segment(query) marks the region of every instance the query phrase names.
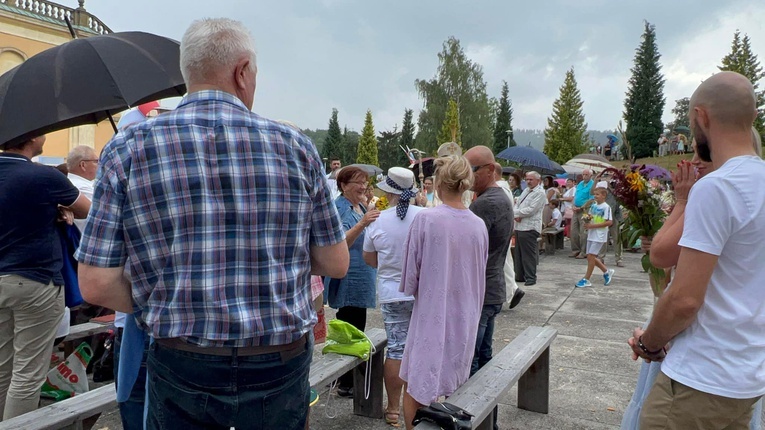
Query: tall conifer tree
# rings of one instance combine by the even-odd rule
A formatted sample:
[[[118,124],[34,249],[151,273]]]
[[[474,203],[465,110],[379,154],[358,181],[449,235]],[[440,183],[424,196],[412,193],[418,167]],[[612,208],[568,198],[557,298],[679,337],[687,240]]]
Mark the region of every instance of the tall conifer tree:
[[[566,72],[564,82],[560,89],[560,94],[553,104],[553,111],[551,116],[548,120],[548,126],[544,132],[545,137],[544,152],[552,160],[562,164],[586,150],[589,139],[583,109],[583,103],[580,92],[578,89],[573,67]]]
[[[377,166],[379,165],[378,154],[378,146],[373,123],[371,109],[366,112],[365,122],[359,142],[356,159],[356,163],[367,164]]]
[[[507,81],[503,81],[503,84],[494,122],[494,143],[493,148],[495,155],[509,146],[516,146],[513,136],[512,121],[512,115],[513,111],[511,102],[509,98],[509,89]]]
[[[758,115],[755,120],[754,126],[759,132],[761,137],[765,137],[765,90],[760,90],[759,87],[760,80],[765,77],[765,73],[756,55],[753,53],[749,36],[745,34],[742,38],[738,29],[734,34],[734,38],[732,43],[731,52],[722,59],[722,65],[718,67],[721,71],[733,71],[742,74],[750,80],[754,87],[757,98]]]
[[[665,80],[661,72],[660,55],[656,41],[655,26],[645,21],[641,45],[637,48],[626,98],[625,103],[624,119],[627,125],[626,136],[631,143],[633,156],[638,158],[650,156],[657,147],[657,140],[663,130],[662,116],[665,104],[665,97],[663,92]]]
[[[338,120],[338,110],[333,107],[331,117],[329,121],[328,132],[323,144],[322,153],[322,157],[329,160],[334,157],[342,158],[342,151],[343,139]],[[344,162],[348,162],[351,160],[341,160]]]
[[[450,99],[448,103],[448,107],[446,113],[442,126],[437,138],[439,143],[450,142],[455,142],[461,146],[461,131],[458,104],[455,101]]]

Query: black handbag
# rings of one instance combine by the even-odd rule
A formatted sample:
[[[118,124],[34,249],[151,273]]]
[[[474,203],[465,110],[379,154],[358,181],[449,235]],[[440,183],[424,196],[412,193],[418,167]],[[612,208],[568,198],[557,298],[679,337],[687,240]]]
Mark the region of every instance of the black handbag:
[[[415,426],[424,421],[432,423],[445,430],[469,430],[473,429],[471,420],[473,415],[462,409],[450,403],[433,402],[428,406],[418,409],[415,415],[413,422]]]

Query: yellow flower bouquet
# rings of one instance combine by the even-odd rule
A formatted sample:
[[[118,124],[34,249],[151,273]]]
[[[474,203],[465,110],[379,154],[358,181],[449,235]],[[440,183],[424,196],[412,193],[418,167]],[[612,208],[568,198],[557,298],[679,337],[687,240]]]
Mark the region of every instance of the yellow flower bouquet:
[[[376,203],[376,209],[382,211],[388,208],[389,204],[388,200],[386,196],[381,196]]]

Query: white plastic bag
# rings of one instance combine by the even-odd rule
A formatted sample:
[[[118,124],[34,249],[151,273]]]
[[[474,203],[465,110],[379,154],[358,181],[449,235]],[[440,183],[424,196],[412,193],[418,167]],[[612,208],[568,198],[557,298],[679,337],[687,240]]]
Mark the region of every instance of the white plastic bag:
[[[93,352],[88,344],[84,342],[77,347],[73,353],[69,355],[65,361],[59,364],[48,372],[46,380],[42,388],[42,396],[58,400],[62,400],[89,391],[89,385],[86,370],[93,354]]]

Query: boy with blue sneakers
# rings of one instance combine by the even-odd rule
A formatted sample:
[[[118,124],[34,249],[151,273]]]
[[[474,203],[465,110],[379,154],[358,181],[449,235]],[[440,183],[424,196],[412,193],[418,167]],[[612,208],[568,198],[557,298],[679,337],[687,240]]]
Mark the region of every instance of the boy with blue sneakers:
[[[595,202],[590,207],[588,215],[585,219],[585,223],[584,227],[588,232],[588,237],[586,249],[588,264],[586,276],[574,285],[579,288],[591,286],[590,278],[594,269],[596,266],[603,271],[604,285],[610,285],[614,273],[614,269],[608,269],[598,258],[598,254],[607,241],[609,228],[613,224],[613,219],[610,206],[605,202],[607,195],[606,189],[602,188],[596,188],[593,192]]]

